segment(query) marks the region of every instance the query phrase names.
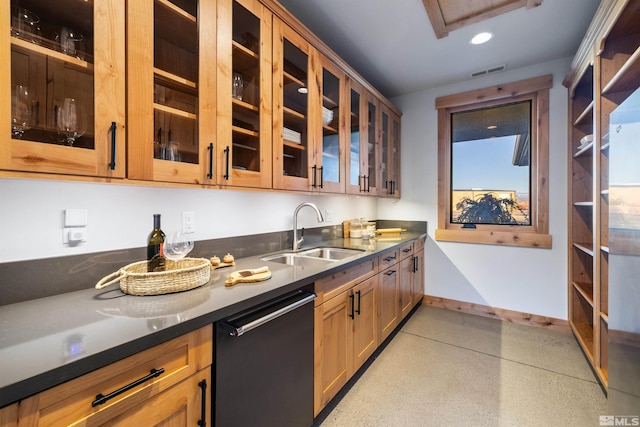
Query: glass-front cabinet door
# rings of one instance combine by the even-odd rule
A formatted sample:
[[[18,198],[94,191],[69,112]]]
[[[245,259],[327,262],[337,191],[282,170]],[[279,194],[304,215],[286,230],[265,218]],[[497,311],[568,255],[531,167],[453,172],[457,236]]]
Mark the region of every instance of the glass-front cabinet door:
[[[59,0],[12,0],[4,2],[0,8],[0,21],[5,23],[0,38],[1,65],[3,82],[0,88],[0,98],[5,100],[0,128],[0,168],[10,170],[121,178],[125,176],[125,66],[124,47],[125,16],[121,2],[116,0]]]
[[[217,178],[219,184],[226,185],[271,188],[272,180],[271,144],[272,140],[271,110],[272,100],[272,14],[258,0],[218,0],[218,84],[217,97],[218,101]]]
[[[364,169],[365,174],[364,183],[364,192],[368,195],[378,195],[379,168],[380,132],[380,104],[377,98],[368,93],[367,100],[367,114],[366,153],[367,162]]]
[[[366,147],[366,131],[367,127],[366,118],[366,94],[361,86],[351,78],[347,77],[347,86],[346,90],[347,96],[348,116],[346,120],[346,127],[348,134],[346,163],[347,175],[347,179],[346,192],[353,194],[363,194],[366,190],[366,174],[368,157]]]
[[[273,92],[274,98],[273,121],[273,188],[293,190],[312,190],[312,181],[313,151],[311,134],[310,111],[313,104],[309,100],[318,98],[318,87],[309,76],[314,76],[311,47],[305,40],[280,20],[274,18],[274,37]]]
[[[344,109],[346,96],[345,89],[345,74],[332,62],[319,54],[321,67],[319,77],[321,92],[319,100],[320,109],[315,113],[316,117],[314,129],[314,143],[316,148],[312,170],[312,188],[322,192],[344,193],[346,180],[345,149],[347,142],[347,134],[345,123]]]
[[[216,125],[215,107],[216,103],[215,70],[216,61],[214,44],[216,15],[215,2],[191,0],[138,0],[127,2],[127,61],[128,177],[133,179],[193,183],[214,183],[214,144]]]
[[[379,195],[383,196],[399,198],[399,176],[400,122],[399,117],[387,107],[383,105],[381,108],[381,131],[380,146],[381,150],[380,163],[380,178]]]

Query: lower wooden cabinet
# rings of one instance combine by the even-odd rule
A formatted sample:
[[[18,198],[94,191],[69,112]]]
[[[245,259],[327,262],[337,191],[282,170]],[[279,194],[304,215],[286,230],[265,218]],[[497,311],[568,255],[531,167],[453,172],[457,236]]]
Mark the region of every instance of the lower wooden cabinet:
[[[16,403],[11,405],[4,407],[0,409],[0,427],[18,427],[18,403]]]
[[[378,346],[377,329],[377,302],[378,276],[373,276],[334,297],[315,307],[315,337],[314,344],[315,348],[314,375],[314,417],[333,398],[355,372],[373,353]]]
[[[156,346],[20,401],[18,405],[19,426],[120,425],[156,425],[189,426],[197,425],[203,415],[210,426],[210,386],[211,382],[210,367],[212,360],[212,326],[207,326]]]
[[[396,264],[388,268],[380,273],[380,280],[379,326],[379,338],[380,342],[384,341],[391,333],[400,322],[399,309],[399,272]]]
[[[412,259],[414,266],[412,288],[413,299],[414,305],[420,304],[424,297],[424,249],[419,249],[413,256]],[[422,242],[422,248],[424,247],[424,242]]]

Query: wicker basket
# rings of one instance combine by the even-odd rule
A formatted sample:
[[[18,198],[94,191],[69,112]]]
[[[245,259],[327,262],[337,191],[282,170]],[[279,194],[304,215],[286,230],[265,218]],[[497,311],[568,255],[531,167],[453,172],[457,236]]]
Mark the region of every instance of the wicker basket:
[[[206,284],[210,279],[210,260],[202,258],[184,258],[178,262],[177,269],[168,270],[160,272],[147,272],[147,261],[142,261],[130,264],[103,278],[95,285],[96,289],[102,289],[120,281],[120,288],[122,292],[132,295],[158,295],[189,290]]]

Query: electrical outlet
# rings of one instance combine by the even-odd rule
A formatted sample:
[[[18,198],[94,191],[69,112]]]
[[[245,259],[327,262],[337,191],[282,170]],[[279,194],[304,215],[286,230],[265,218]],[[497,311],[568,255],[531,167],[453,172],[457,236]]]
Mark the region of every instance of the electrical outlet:
[[[328,222],[334,222],[335,220],[334,215],[334,211],[330,209],[326,209],[325,214],[325,221]]]
[[[185,233],[195,233],[195,213],[193,212],[183,212],[182,215],[182,232]]]

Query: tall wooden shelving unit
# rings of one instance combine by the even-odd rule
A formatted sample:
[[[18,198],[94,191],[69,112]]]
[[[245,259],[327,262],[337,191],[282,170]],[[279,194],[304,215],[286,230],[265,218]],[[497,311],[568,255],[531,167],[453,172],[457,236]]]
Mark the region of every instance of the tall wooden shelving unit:
[[[568,296],[569,322],[574,333],[601,384],[606,389],[608,382],[608,315],[609,211],[609,132],[616,131],[609,128],[609,117],[612,111],[640,85],[640,21],[640,0],[603,0],[574,59],[571,69],[564,82],[569,91],[569,177],[568,181],[569,217]],[[592,135],[592,141],[581,144],[588,135]]]

